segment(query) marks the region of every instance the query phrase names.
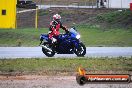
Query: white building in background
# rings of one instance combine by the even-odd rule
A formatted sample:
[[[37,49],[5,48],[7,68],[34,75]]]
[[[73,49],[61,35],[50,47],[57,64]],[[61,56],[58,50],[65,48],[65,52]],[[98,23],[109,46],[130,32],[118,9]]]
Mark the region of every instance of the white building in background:
[[[114,8],[130,8],[130,3],[132,3],[132,0],[98,0],[99,4],[99,7]],[[101,5],[102,1],[104,6],[101,6]]]

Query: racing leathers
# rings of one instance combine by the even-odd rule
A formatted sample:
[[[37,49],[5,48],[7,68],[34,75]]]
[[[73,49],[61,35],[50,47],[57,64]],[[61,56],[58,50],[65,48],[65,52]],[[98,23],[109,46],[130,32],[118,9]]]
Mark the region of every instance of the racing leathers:
[[[58,41],[58,37],[60,33],[59,30],[61,28],[67,32],[68,32],[67,28],[65,26],[64,27],[60,21],[52,21],[50,22],[49,33],[49,38],[52,42],[52,43],[57,41],[58,43],[57,39]]]

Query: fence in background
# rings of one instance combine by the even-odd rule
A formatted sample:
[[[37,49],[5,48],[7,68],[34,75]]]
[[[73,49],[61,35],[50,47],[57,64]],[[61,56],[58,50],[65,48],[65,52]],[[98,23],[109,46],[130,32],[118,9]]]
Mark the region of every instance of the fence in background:
[[[36,2],[36,4],[41,5],[52,5],[50,6],[55,5],[63,5],[70,6],[68,5],[79,6],[90,6],[90,8],[92,8],[96,6],[96,7],[100,8],[104,7],[109,8],[129,8],[130,6],[130,1],[132,4],[132,0],[32,0]]]

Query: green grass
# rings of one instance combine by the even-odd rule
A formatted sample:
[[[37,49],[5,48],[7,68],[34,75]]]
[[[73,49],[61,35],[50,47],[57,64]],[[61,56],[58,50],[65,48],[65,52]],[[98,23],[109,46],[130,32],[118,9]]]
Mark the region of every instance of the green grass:
[[[87,46],[132,46],[132,38],[131,40],[132,36],[132,32],[130,30],[116,29],[112,29],[105,31],[95,28],[88,28],[90,29],[86,28],[82,28],[82,30],[80,29],[81,31],[80,32],[82,36],[82,40],[84,41]]]
[[[115,11],[104,14],[100,14],[96,16],[97,21],[106,21],[111,23],[114,22],[119,21],[121,19],[125,19],[130,18],[131,15],[132,17],[131,11],[129,10],[124,10],[122,11]]]
[[[20,46],[18,45],[25,46],[38,46],[39,42],[39,38],[40,34],[44,33],[48,33],[48,29],[34,29],[28,28],[30,29],[0,29],[0,46]]]
[[[132,20],[132,13],[128,8],[127,10],[117,11],[115,11],[103,14],[100,14],[95,17],[96,22],[101,23],[105,23],[106,25],[106,22],[109,27],[112,26],[110,27],[123,28],[131,28],[132,26],[131,22]],[[105,26],[104,24],[103,26]]]
[[[46,72],[53,74],[55,74],[54,72],[62,73],[67,72],[73,72],[73,73],[77,72],[78,67],[81,66],[87,70],[87,72],[94,71],[100,72],[103,71],[117,71],[121,72],[132,71],[132,58],[119,57],[117,58],[110,58],[104,57],[106,58],[75,58],[71,59],[61,58],[56,59],[54,58],[48,58],[40,59],[36,58],[32,59],[6,59],[0,60],[0,71],[3,72],[27,72],[32,73],[32,72],[36,73],[43,72],[45,73]]]
[[[132,46],[132,32],[131,30],[115,29],[111,29],[106,31],[100,30],[100,29],[96,27],[92,27],[83,25],[84,26],[77,26],[77,28],[81,35],[81,39],[85,44],[87,46]],[[0,29],[0,46],[30,46],[38,46],[40,41],[39,42],[39,38],[40,34],[44,33],[47,34],[48,32],[48,28],[40,29],[36,30],[38,29],[34,29],[28,28],[30,29]]]

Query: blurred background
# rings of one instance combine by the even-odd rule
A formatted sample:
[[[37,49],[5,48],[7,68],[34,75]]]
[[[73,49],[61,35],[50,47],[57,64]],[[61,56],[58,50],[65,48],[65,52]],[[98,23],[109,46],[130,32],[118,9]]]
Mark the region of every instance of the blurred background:
[[[33,3],[38,6],[37,16],[36,14],[36,10],[34,9],[17,8],[17,28],[35,28],[36,23],[37,23],[37,27],[40,28],[47,27],[45,28],[49,27],[49,24],[52,19],[53,14],[59,13],[62,17],[62,22],[69,27],[70,27],[74,24],[90,24],[96,22],[96,20],[91,18],[91,17],[95,17],[100,14],[105,13],[107,13],[113,11],[120,11],[125,10],[130,8],[130,4],[131,0],[32,0]],[[24,1],[32,1],[30,0],[22,0]],[[36,18],[37,18],[37,22],[36,22]]]

